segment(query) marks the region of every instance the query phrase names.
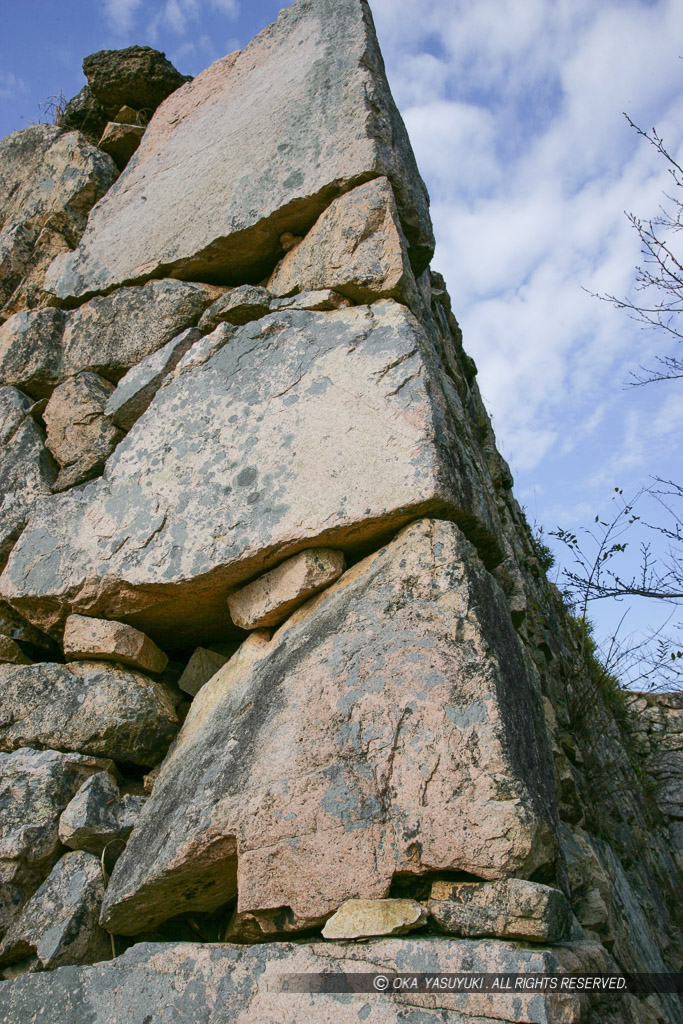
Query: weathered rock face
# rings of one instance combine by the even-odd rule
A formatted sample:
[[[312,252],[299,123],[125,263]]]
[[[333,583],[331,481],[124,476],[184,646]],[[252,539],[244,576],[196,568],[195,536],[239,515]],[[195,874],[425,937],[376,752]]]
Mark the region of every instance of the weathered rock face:
[[[24,748],[11,753],[0,753],[0,931],[5,931],[11,920],[48,875],[59,854],[58,824],[60,815],[83,782],[92,774],[113,768],[112,762],[75,754]]]
[[[107,459],[123,436],[122,432],[103,414],[114,386],[98,375],[90,372],[82,372],[56,388],[49,400],[43,414],[46,430],[46,446],[59,464],[61,468],[52,490],[61,491],[99,475]]]
[[[200,647],[194,651],[178,683],[181,690],[193,696],[197,694],[201,688],[229,659],[219,653]]]
[[[229,289],[203,314],[198,326],[203,330],[209,332],[213,330],[222,322],[227,322],[239,326],[266,315],[270,310],[272,295],[267,289],[259,286],[245,285]]]
[[[178,720],[171,701],[162,686],[137,672],[98,662],[75,662],[68,665],[39,664],[28,666],[0,665],[0,750],[11,751],[23,746],[48,748],[110,757],[118,761],[146,765],[154,764],[163,757],[178,728]]]
[[[132,794],[121,795],[115,779],[106,771],[90,776],[65,809],[59,820],[59,837],[61,842],[72,849],[86,851],[100,856],[104,850],[115,858],[120,855],[146,799],[144,796]]]
[[[146,46],[133,46],[119,50],[101,50],[86,57],[83,62],[83,70],[88,80],[88,86],[110,118],[125,105],[139,111],[144,110],[150,113],[169,95],[190,79],[186,76],[181,75],[162,52]]]
[[[96,298],[67,315],[61,310],[41,310],[15,315],[0,328],[0,381],[17,386],[35,398],[48,397],[55,387],[70,377],[84,371],[97,373],[112,382],[117,382],[127,370],[152,353],[162,348],[182,331],[196,323],[205,308],[213,302],[219,293],[213,286],[162,279],[142,287],[121,289],[108,296]]]
[[[134,160],[91,217],[85,237],[76,254],[55,260],[47,282],[60,298],[79,297],[164,273],[187,279],[215,280],[227,283],[258,282],[272,267],[281,253],[280,236],[285,232],[304,234],[335,196],[372,177],[386,176],[392,181],[416,273],[421,273],[432,255],[433,243],[427,195],[416,166],[404,126],[390,93],[366,0],[299,0],[241,51],[222,58],[163,103],[147,129]]]
[[[111,158],[89,144],[80,134],[49,125],[35,125],[12,134],[0,142],[0,321],[25,306],[43,304],[42,282],[47,268],[55,255],[71,248],[78,242],[93,204],[101,198],[116,178],[117,170]]]
[[[562,892],[551,887],[520,879],[506,879],[485,883],[459,883],[437,882],[432,885],[428,908],[440,931],[469,937],[487,936],[545,942],[560,942],[568,936],[571,923],[571,911],[569,903]]]
[[[460,869],[487,879],[552,869],[557,851],[548,753],[531,682],[500,593],[473,550],[453,524],[426,520],[405,529],[390,545],[357,565],[291,619],[242,663],[236,658],[200,691],[111,880],[102,919],[110,931],[134,934],[183,910],[216,908],[239,890],[238,911],[267,921],[274,911],[291,908],[291,927],[321,922],[346,899],[386,897],[394,873]]]
[[[459,1024],[470,1021],[474,1024],[577,1024],[588,1019],[581,1009],[581,995],[521,991],[518,995],[487,993],[463,995],[453,992],[440,994],[377,992],[356,995],[302,992],[295,975],[331,973],[468,972],[557,973],[585,969],[609,973],[615,965],[602,946],[586,941],[552,949],[528,950],[516,944],[408,936],[355,946],[347,944],[271,943],[253,947],[188,943],[141,943],[113,962],[77,969],[64,969],[0,984],[0,1014],[6,1021],[33,1024],[43,1018],[46,1005],[55,1024],[163,1024],[170,1020],[206,1024],[281,1024],[284,1018],[300,1024],[362,1024]],[[628,995],[609,998],[599,1019],[610,1024],[636,1024],[644,1019],[634,1014]],[[283,975],[289,988],[282,992]]]
[[[403,305],[384,302],[326,314],[286,310],[235,330],[229,342],[196,366],[191,348],[109,461],[103,479],[52,501],[48,516],[29,524],[15,548],[0,582],[1,594],[34,623],[52,628],[71,611],[122,619],[146,631],[163,646],[213,636],[223,640],[228,626],[227,589],[312,544],[350,549],[383,537],[413,517],[433,513],[464,523],[490,565],[500,558],[495,537],[499,527],[490,484],[466,440],[471,430],[457,394],[442,375],[430,338]]]
[[[110,936],[99,926],[99,912],[104,892],[104,885],[101,866],[98,858],[82,851],[68,854],[58,861],[49,876],[23,908],[0,944],[0,964],[14,963],[32,957],[34,953],[43,969],[52,969],[68,964],[93,963],[111,958]]]
[[[277,297],[308,290],[333,289],[356,302],[372,302],[379,298],[393,298],[416,309],[418,304],[417,289],[391,185],[387,178],[380,178],[357,187],[334,201],[321,216],[302,242],[287,253],[269,280],[268,289]]]
[[[30,415],[32,403],[24,394],[13,387],[0,387],[0,565],[4,564],[11,548],[34,507],[39,500],[51,493],[52,485],[57,475],[57,467],[45,445],[44,433]]]

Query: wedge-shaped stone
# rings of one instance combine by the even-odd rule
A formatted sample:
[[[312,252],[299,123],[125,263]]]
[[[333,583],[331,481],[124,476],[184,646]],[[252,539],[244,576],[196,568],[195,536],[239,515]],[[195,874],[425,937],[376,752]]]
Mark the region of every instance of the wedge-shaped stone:
[[[551,764],[541,709],[501,591],[456,526],[439,520],[424,520],[404,529],[392,543],[360,562],[288,620],[268,642],[261,636],[243,660],[239,653],[199,692],[110,881],[102,920],[111,931],[133,935],[182,910],[212,909],[239,892],[237,912],[270,921],[278,913],[284,930],[319,925],[348,898],[385,898],[394,874],[457,869],[488,878],[552,869],[557,850]]]
[[[368,900],[352,899],[345,902],[326,923],[322,931],[323,937],[329,940],[345,940],[405,934],[426,924],[428,916],[422,904],[410,899],[396,899]]]
[[[64,845],[76,850],[82,850],[99,855],[106,849],[108,856],[118,857],[123,849],[146,798],[140,795],[129,794],[121,795],[115,779],[108,772],[99,772],[87,780],[65,809],[59,821],[59,838]]]
[[[226,639],[228,591],[304,548],[322,546],[349,550],[381,539],[414,517],[433,513],[462,522],[490,566],[500,559],[498,518],[486,469],[475,462],[477,447],[470,420],[442,369],[431,340],[404,306],[389,301],[328,313],[282,311],[236,329],[222,323],[216,330],[221,347],[211,352],[212,334],[189,350],[110,459],[101,479],[50,501],[49,511],[27,525],[0,580],[2,595],[33,623],[54,627],[72,611],[125,621],[142,629],[165,648]]]
[[[47,282],[61,298],[80,296],[160,274],[230,283],[257,282],[270,272],[282,251],[279,237],[286,232],[303,235],[335,196],[372,177],[387,175],[394,185],[404,228],[418,273],[425,268],[434,249],[427,195],[417,169],[404,125],[391,96],[369,9],[365,0],[302,0],[281,11],[277,21],[259,34],[245,49],[222,58],[169,98],[152,118],[133,161],[91,217],[81,245],[73,254],[56,259]]]
[[[99,858],[81,851],[66,854],[55,866],[49,876],[27,903],[0,944],[0,965],[22,961],[35,955],[43,969],[53,969],[64,965],[95,963],[112,957],[110,938],[99,925],[99,914],[104,891],[104,882]]]
[[[57,385],[79,372],[92,371],[113,382],[118,382],[127,370],[168,343],[184,330],[196,324],[205,308],[215,301],[222,290],[205,284],[166,279],[138,287],[121,288],[111,295],[96,298],[69,313],[59,310],[46,309],[17,314],[0,327],[0,382],[17,386],[35,398],[48,397]]]
[[[154,764],[163,757],[178,728],[178,720],[171,701],[162,686],[137,672],[98,662],[75,662],[68,665],[42,664],[28,666],[0,665],[0,750],[11,751],[23,746],[48,748],[110,757],[118,761],[146,765]]]
[[[14,300],[21,291],[26,279],[31,277],[37,290],[36,301],[40,301],[42,278],[55,253],[55,244],[45,244],[44,229],[60,237],[63,248],[72,248],[80,238],[91,207],[107,190],[117,176],[117,170],[111,158],[87,142],[80,133],[63,129],[55,125],[40,124],[15,132],[0,141],[0,321],[20,307]]]
[[[288,308],[293,309],[306,309],[318,311],[326,311],[343,308],[352,304],[350,300],[339,293],[329,289],[317,291],[305,291],[292,296],[274,299],[271,302],[271,311]]]
[[[98,475],[124,433],[104,415],[106,405],[114,389],[113,385],[97,374],[86,371],[71,378],[55,389],[47,403],[43,415],[46,428],[46,445],[61,467],[53,486],[53,491],[60,491]]]
[[[180,689],[194,697],[216,672],[230,659],[220,653],[199,647],[193,653],[178,682]]]
[[[138,147],[145,131],[145,127],[132,124],[125,124],[113,122],[108,122],[98,144],[99,148],[111,156],[119,170],[123,170]]]
[[[152,353],[127,372],[119,383],[109,399],[105,411],[116,425],[127,431],[149,406],[162,381],[175,367],[192,345],[202,337],[201,331],[195,328],[189,328],[182,332],[157,351]]]
[[[38,501],[50,494],[53,483],[57,475],[57,467],[45,445],[44,433],[30,415],[32,403],[24,394],[12,387],[0,387],[0,565],[3,565],[11,548]]]
[[[283,621],[292,611],[310,597],[339,578],[346,567],[343,552],[322,548],[312,548],[300,553],[229,596],[228,605],[233,622],[245,630],[276,625]]]
[[[393,298],[417,309],[417,285],[409,261],[407,246],[401,227],[392,188],[387,178],[380,178],[359,186],[334,201],[322,215],[302,242],[286,255],[269,280],[268,288],[275,296],[284,296],[307,290],[333,289],[356,302],[372,302],[379,298]]]
[[[112,661],[155,674],[162,672],[168,663],[168,657],[143,633],[124,623],[77,615],[72,615],[66,620],[63,642],[65,657],[70,658]]]
[[[331,993],[324,988],[331,976],[367,974],[378,975],[401,973],[456,974],[489,973],[526,974],[533,978],[549,974],[573,972],[613,973],[619,969],[603,945],[586,941],[552,949],[528,949],[516,943],[462,940],[411,935],[361,944],[306,942],[269,943],[256,946],[200,943],[144,942],[130,948],[113,962],[42,973],[0,983],[0,1017],[4,1024],[27,1024],[43,1020],[48,1006],[50,1024],[281,1024],[305,1024],[387,1024],[576,1024],[587,1019],[581,1007],[585,997],[577,992],[548,992],[535,989],[517,992],[400,992],[375,990],[370,977],[356,995],[350,995],[351,977],[342,993]],[[624,1009],[619,1024],[634,1024],[639,1018]],[[610,995],[610,1009],[622,1010],[619,993]],[[671,1024],[679,1024],[676,1011]]]
[[[229,290],[205,311],[199,323],[201,329],[208,332],[213,330],[222,322],[226,322],[236,325],[242,325],[265,315],[269,312],[272,295],[264,287],[244,285]]]
[[[46,878],[62,849],[58,836],[59,816],[85,780],[94,773],[114,769],[113,762],[74,754],[23,748],[12,753],[0,753],[0,931],[5,931],[12,918]]]
[[[514,878],[483,883],[469,882],[456,883],[437,882],[432,885],[431,898],[427,904],[432,918],[441,931],[468,937],[494,936],[504,938],[553,943],[564,940],[569,932],[572,914],[569,902],[560,890],[522,879]]]

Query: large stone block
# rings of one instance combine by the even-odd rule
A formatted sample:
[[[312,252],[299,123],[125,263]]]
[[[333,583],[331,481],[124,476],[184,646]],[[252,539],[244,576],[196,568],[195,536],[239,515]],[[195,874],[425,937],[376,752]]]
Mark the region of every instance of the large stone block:
[[[557,850],[551,764],[541,709],[501,591],[456,526],[439,520],[423,520],[403,530],[391,544],[360,562],[288,620],[269,641],[258,633],[246,657],[235,656],[198,694],[111,879],[103,909],[103,921],[111,931],[133,935],[181,912],[216,908],[238,892],[238,913],[268,933],[320,924],[348,898],[385,898],[395,874],[457,869],[485,879],[552,870]]]
[[[113,769],[113,762],[75,754],[22,748],[11,753],[0,753],[0,932],[4,932],[12,918],[46,878],[59,855],[61,848],[58,835],[59,818],[65,808],[85,780],[94,773]]]
[[[84,371],[94,372],[116,383],[128,370],[150,354],[159,350],[184,330],[197,322],[205,308],[215,301],[221,290],[206,284],[165,279],[139,287],[122,288],[107,296],[97,297],[71,313],[50,309],[33,311],[17,314],[0,327],[0,382],[17,386],[37,399],[49,396],[57,385],[74,375]]]
[[[269,280],[268,289],[276,296],[285,296],[308,290],[333,289],[356,302],[372,302],[379,298],[393,298],[417,310],[418,298],[416,282],[412,271],[391,185],[386,178],[380,178],[359,186],[335,200],[321,216],[305,238],[285,256]]]
[[[88,143],[80,133],[63,129],[55,125],[39,124],[13,133],[0,141],[0,322],[17,309],[22,308],[21,297],[25,292],[27,279],[31,279],[36,301],[40,301],[41,287],[46,269],[58,250],[53,241],[47,244],[44,232],[59,236],[63,249],[72,248],[80,238],[91,208],[115,180],[118,172],[111,158]]]
[[[236,329],[224,324],[215,329],[222,347],[211,353],[211,334],[189,350],[107,463],[103,477],[71,493],[52,498],[47,512],[27,525],[0,580],[1,594],[31,621],[46,628],[58,625],[72,611],[125,621],[145,631],[165,649],[227,638],[227,591],[309,546],[349,549],[380,541],[416,516],[434,514],[461,522],[490,566],[500,559],[498,518],[486,470],[476,462],[476,440],[452,382],[444,374],[430,338],[406,308],[389,300],[372,305],[325,313],[284,310]]]
[[[161,685],[132,670],[96,662],[83,661],[62,665],[45,663],[27,666],[0,665],[0,750],[11,751],[23,746],[47,748],[105,756],[119,761],[147,765],[154,764],[163,757],[178,728],[178,720],[169,696]]]
[[[286,232],[302,235],[337,195],[373,177],[388,176],[395,189],[403,226],[417,273],[423,270],[434,251],[427,194],[418,172],[405,128],[390,93],[367,0],[302,0],[281,11],[277,21],[258,35],[245,49],[222,58],[166,100],[150,122],[135,157],[91,217],[80,247],[71,255],[59,256],[49,271],[49,286],[63,299],[82,296],[162,274],[236,284],[260,281],[282,254],[280,236]]]
[[[577,1024],[588,1019],[582,1009],[583,995],[535,991],[508,993],[374,991],[371,978],[357,994],[324,992],[325,982],[340,974],[449,973],[466,974],[487,972],[536,975],[563,972],[588,971],[608,973],[617,969],[613,960],[601,945],[585,941],[551,949],[527,949],[511,943],[408,936],[362,944],[272,943],[249,947],[225,944],[181,943],[140,943],[113,961],[81,968],[65,968],[0,983],[0,1019],[6,1024],[42,1024],[48,1007],[50,1024],[250,1024],[420,1024]],[[606,1019],[632,1024],[644,1018],[631,1014],[618,994],[606,1005],[622,1015]],[[319,976],[317,989],[311,993],[312,975]]]

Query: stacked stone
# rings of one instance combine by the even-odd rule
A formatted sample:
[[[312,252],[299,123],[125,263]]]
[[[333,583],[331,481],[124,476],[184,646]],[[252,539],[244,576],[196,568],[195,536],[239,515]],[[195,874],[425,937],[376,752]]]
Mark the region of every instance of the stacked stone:
[[[40,273],[50,307],[16,309],[0,328],[1,491],[0,661],[0,747],[9,784],[0,817],[7,853],[0,958],[17,977],[0,985],[0,1020],[33,1020],[48,1003],[54,1021],[110,1021],[161,1022],[168,1006],[181,1021],[407,1020],[390,995],[350,1004],[347,997],[272,993],[274,974],[320,970],[486,971],[661,970],[676,962],[676,919],[666,918],[667,943],[657,938],[648,901],[666,904],[678,890],[664,868],[669,841],[657,832],[639,873],[627,875],[618,850],[594,835],[584,762],[568,708],[580,681],[569,614],[543,575],[478,391],[442,277],[428,268],[434,246],[427,197],[389,88],[366,0],[298,0],[250,44],[183,85],[158,63],[160,97],[133,159],[95,207],[82,236]],[[589,1020],[585,1001],[575,995],[412,996],[419,1022]],[[111,56],[87,58],[88,87],[66,115],[131,119],[145,47],[120,52],[121,89]],[[597,1003],[601,1021],[643,1021],[638,1000],[622,996],[617,1004]],[[132,940],[139,943],[111,964],[38,977],[38,971],[115,956]],[[609,716],[608,738],[630,783],[628,755]],[[662,997],[653,1010],[683,1022],[675,1002]],[[37,146],[27,188],[50,156]],[[644,822],[636,783],[629,808]]]

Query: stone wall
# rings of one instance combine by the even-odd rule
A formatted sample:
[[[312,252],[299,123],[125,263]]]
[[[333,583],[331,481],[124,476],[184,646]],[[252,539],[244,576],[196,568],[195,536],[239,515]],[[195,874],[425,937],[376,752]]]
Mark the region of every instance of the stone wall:
[[[308,1021],[683,1023],[677,995],[330,995],[282,992],[282,973],[396,971],[681,971],[681,701],[677,695],[624,695],[596,662],[586,636],[545,574],[494,436],[442,277],[428,267],[434,246],[428,198],[389,88],[366,0],[298,0],[248,46],[187,82],[157,53],[141,47],[86,58],[87,87],[69,105],[60,125],[26,129],[0,143],[0,194],[3,198],[0,351],[0,787],[0,966],[0,1020],[132,1024]],[[54,183],[47,210],[4,197],[33,194],[47,175]]]

